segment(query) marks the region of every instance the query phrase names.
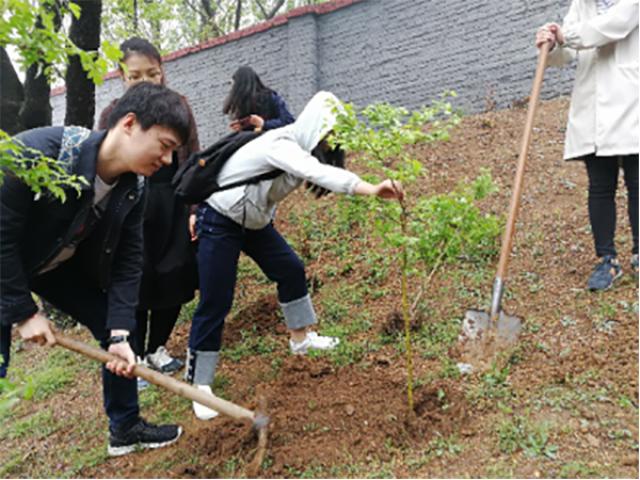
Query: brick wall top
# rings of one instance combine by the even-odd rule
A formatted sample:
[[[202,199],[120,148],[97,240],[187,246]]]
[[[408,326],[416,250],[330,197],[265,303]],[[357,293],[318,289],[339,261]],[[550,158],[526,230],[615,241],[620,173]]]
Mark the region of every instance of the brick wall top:
[[[190,54],[211,48],[251,36],[288,23],[290,19],[306,15],[323,15],[346,7],[365,0],[332,0],[321,4],[299,7],[283,14],[277,16],[271,19],[231,33],[226,35],[211,39],[193,46],[183,48],[170,53],[162,57],[163,62],[170,62]],[[50,96],[56,96],[65,93],[66,87],[62,85],[51,90]],[[110,79],[118,76],[119,72],[116,69],[104,75],[104,80]]]

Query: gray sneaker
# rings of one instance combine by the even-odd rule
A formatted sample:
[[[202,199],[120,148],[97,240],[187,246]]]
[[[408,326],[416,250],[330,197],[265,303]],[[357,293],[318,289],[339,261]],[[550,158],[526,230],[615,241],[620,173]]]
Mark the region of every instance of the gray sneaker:
[[[160,346],[155,352],[147,355],[145,359],[149,366],[149,367],[164,373],[172,373],[183,368],[184,364],[181,360],[171,357],[164,346]]]
[[[622,274],[622,270],[618,262],[615,257],[608,255],[602,258],[603,259],[595,268],[588,281],[588,289],[594,291],[603,291],[609,289],[613,284]]]

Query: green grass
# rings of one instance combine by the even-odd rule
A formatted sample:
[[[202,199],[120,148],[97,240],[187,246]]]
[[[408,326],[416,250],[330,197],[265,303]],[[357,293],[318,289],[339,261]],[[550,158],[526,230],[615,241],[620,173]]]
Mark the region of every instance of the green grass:
[[[501,421],[496,429],[498,440],[497,445],[499,450],[503,453],[508,454],[512,454],[518,451],[524,451],[526,455],[532,458],[541,457],[545,457],[551,459],[555,459],[557,455],[558,447],[550,442],[551,423],[547,422],[541,422],[535,423],[523,416],[514,416],[511,418]]]
[[[81,471],[86,468],[92,468],[104,463],[108,458],[106,442],[92,448],[88,445],[84,443],[77,445],[66,451],[64,456],[65,460],[69,465],[67,469],[56,474],[61,478],[74,478],[78,477]]]
[[[45,438],[60,428],[61,426],[56,420],[52,412],[47,410],[41,410],[36,413],[27,417],[16,420],[13,422],[7,422],[3,424],[3,428],[0,434],[0,439],[19,439],[27,437],[36,440],[40,440]]]
[[[9,478],[14,476],[17,477],[17,473],[20,472],[21,468],[23,464],[22,458],[24,457],[24,452],[14,452],[10,456],[4,463],[0,465],[0,478]]]
[[[196,297],[188,303],[183,305],[176,323],[178,325],[191,322],[192,319],[198,304],[199,298],[198,294]]]
[[[40,401],[44,400],[62,390],[74,381],[79,371],[93,369],[97,368],[97,364],[75,353],[66,350],[62,348],[54,348],[41,360],[29,368],[30,374],[20,366],[12,367],[10,371],[10,375],[18,380],[15,383],[20,384],[26,382],[30,382],[34,387],[34,391],[33,400]]]
[[[602,478],[603,476],[597,469],[589,466],[582,462],[576,461],[571,461],[562,466],[557,475],[560,478]]]
[[[270,354],[281,348],[280,343],[272,337],[267,335],[258,334],[254,328],[250,331],[241,331],[241,340],[237,342],[233,345],[222,350],[222,354],[223,358],[229,359],[235,363],[246,357],[256,355],[265,355]]]
[[[417,334],[414,336],[415,350],[422,356],[428,359],[446,356],[449,349],[457,340],[461,330],[462,321],[458,318],[452,318],[445,320],[435,319],[426,313],[425,317],[428,319]]]
[[[497,400],[509,400],[513,394],[508,379],[510,368],[509,364],[501,367],[495,361],[486,373],[481,374],[475,382],[471,383],[467,391],[467,396],[475,405],[482,406],[486,404],[493,404]]]
[[[336,366],[342,366],[356,364],[362,361],[368,352],[376,351],[381,348],[381,343],[370,340],[353,340],[360,333],[370,331],[373,327],[369,312],[365,311],[361,311],[350,321],[346,321],[340,322],[334,321],[321,324],[319,330],[322,335],[334,336],[340,338],[340,343],[335,349],[328,351],[310,351],[308,355],[312,358],[325,357],[329,357]]]

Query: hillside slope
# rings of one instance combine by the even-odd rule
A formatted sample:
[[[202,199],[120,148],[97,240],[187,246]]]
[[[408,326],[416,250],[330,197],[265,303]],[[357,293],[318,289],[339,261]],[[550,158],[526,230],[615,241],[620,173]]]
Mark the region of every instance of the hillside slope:
[[[303,358],[289,356],[274,288],[248,259],[242,259],[234,309],[225,329],[224,358],[214,391],[231,400],[253,408],[258,394],[268,397],[271,420],[269,450],[262,474],[267,477],[638,477],[638,287],[628,268],[631,244],[622,179],[618,208],[618,245],[625,275],[611,291],[594,295],[583,288],[595,261],[586,207],[586,176],[582,165],[561,160],[567,99],[543,102],[538,113],[503,307],[525,318],[525,329],[517,345],[500,356],[492,370],[460,376],[454,364],[462,358],[456,340],[466,308],[488,308],[496,260],[480,265],[461,262],[439,272],[420,306],[421,314],[414,331],[415,359],[418,382],[415,415],[406,413],[404,355],[396,315],[400,302],[398,266],[364,227],[370,220],[359,210],[330,197],[319,202],[299,191],[278,210],[278,227],[305,259],[322,332],[340,335],[343,343],[337,354]],[[188,402],[151,387],[142,393],[143,412],[152,420],[178,420],[187,431],[175,447],[106,460],[106,421],[101,411],[98,369],[64,352],[28,349],[15,354],[14,380],[59,366],[66,377],[34,400],[21,402],[4,422],[0,463],[2,476],[241,477],[256,445],[250,431],[221,417],[210,423],[195,422]],[[475,178],[483,167],[489,170],[501,189],[482,203],[484,212],[506,215],[526,110],[517,108],[464,118],[448,143],[416,147],[415,154],[425,166],[425,180],[410,195],[443,193]],[[170,342],[170,351],[183,357],[188,337],[189,321],[181,322]],[[87,340],[85,331],[69,332]],[[193,304],[182,312],[186,321]]]

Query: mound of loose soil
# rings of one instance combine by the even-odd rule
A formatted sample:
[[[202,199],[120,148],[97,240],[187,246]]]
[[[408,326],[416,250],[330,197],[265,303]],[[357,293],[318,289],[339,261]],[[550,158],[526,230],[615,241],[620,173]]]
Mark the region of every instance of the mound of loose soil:
[[[468,406],[459,385],[443,381],[416,389],[413,413],[406,406],[406,385],[403,378],[391,379],[386,368],[378,367],[364,371],[356,368],[335,368],[327,360],[289,357],[283,365],[280,377],[274,382],[258,386],[258,391],[269,399],[268,413],[270,418],[268,452],[270,466],[262,472],[266,476],[282,476],[292,469],[302,471],[307,467],[329,458],[338,463],[350,462],[354,459],[374,455],[379,458],[386,444],[406,448],[421,448],[437,435],[446,436],[460,429],[466,419]],[[190,447],[203,455],[206,471],[199,471],[189,466],[179,467],[176,473],[182,475],[204,476],[219,473],[230,456],[240,457],[248,464],[253,457],[257,444],[257,437],[250,427],[228,419],[216,419],[208,428],[200,428],[188,434]]]

